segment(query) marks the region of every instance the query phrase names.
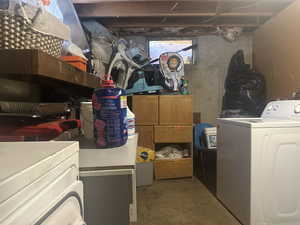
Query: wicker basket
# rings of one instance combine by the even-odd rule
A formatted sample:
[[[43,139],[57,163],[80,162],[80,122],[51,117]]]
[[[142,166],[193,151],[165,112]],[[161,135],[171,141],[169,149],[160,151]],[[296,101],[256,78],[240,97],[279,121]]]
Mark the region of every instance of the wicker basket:
[[[63,40],[54,36],[48,35],[37,31],[32,29],[31,23],[27,21],[24,17],[18,15],[14,15],[4,10],[0,10],[0,49],[37,49],[41,50],[46,53],[55,57],[59,57],[61,55],[63,43]]]

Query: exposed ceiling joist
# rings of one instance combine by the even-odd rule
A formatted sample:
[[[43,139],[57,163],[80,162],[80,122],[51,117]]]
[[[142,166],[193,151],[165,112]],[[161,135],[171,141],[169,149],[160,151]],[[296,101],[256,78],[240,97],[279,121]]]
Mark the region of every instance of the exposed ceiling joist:
[[[245,9],[244,8],[237,10],[233,7],[234,3],[232,2],[220,6],[218,11],[216,10],[217,6],[217,1],[210,1],[212,2],[198,3],[178,4],[174,9],[174,2],[168,2],[136,3],[132,2],[124,3],[125,2],[117,3],[103,3],[93,4],[77,5],[76,7],[78,14],[81,18],[102,17],[100,18],[111,17],[210,17],[218,15],[224,17],[245,17],[250,16],[255,17],[259,16],[270,17],[274,15],[273,9],[270,9],[270,7],[262,6],[258,9],[254,5]],[[236,6],[245,5],[245,3],[241,4],[240,0]]]
[[[151,0],[73,0],[79,16],[83,19],[87,19],[94,18],[105,26],[124,35],[136,34],[145,35],[154,35],[174,34],[174,30],[182,28],[182,32],[178,32],[178,35],[194,35],[214,32],[217,27],[241,27],[247,32],[251,32],[287,6],[287,5],[296,0]],[[152,32],[156,30],[161,30],[157,32]]]
[[[72,1],[76,4],[85,4],[98,3],[121,2],[147,2],[150,0],[74,0]],[[170,0],[152,0],[152,2],[172,2],[170,1],[177,2],[210,2],[215,0],[176,0],[178,1]],[[290,2],[294,0],[266,0],[264,1],[275,2]],[[240,0],[220,0],[220,2],[238,1],[242,1]],[[243,0],[244,3],[251,2],[253,2],[253,0]]]
[[[123,37],[134,36],[138,36],[140,35],[148,37],[173,37],[171,38],[178,37],[196,37],[206,35],[213,35],[217,34],[215,30],[214,31],[210,31],[188,32],[180,32],[174,33],[164,32],[162,29],[161,31],[155,32],[147,32],[147,31],[142,33],[130,32],[119,32],[119,35]],[[244,31],[244,33],[248,33],[248,31]]]
[[[270,12],[263,12],[235,13],[219,13],[221,14],[213,13],[163,13],[153,12],[141,13],[137,12],[135,13],[131,13],[121,12],[116,14],[103,11],[94,10],[96,11],[89,10],[91,11],[87,12],[84,12],[80,11],[79,16],[82,18],[100,18],[99,13],[101,12],[101,18],[110,17],[212,17],[216,16],[221,17],[272,17],[274,14]],[[111,16],[114,15],[116,16]]]
[[[213,24],[182,24],[184,23],[178,24],[161,24],[155,23],[151,24],[147,23],[134,23],[130,24],[110,24],[106,26],[109,28],[143,28],[145,27],[150,28],[154,28],[173,27],[182,27],[199,28],[203,28],[222,27],[257,27],[260,25],[256,24]]]

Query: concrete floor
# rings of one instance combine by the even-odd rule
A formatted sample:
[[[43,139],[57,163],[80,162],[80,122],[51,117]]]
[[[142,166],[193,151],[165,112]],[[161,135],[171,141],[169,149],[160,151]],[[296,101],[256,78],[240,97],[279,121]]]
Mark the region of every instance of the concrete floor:
[[[162,181],[156,181],[152,186],[138,189],[137,195],[138,201],[138,223],[133,225],[241,225],[237,221],[213,196],[206,188],[206,187],[195,178],[195,180],[189,179],[168,180]]]

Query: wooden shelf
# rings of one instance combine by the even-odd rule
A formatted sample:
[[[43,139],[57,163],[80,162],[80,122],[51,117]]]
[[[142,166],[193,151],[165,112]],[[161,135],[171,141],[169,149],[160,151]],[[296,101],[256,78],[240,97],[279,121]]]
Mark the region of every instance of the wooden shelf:
[[[62,83],[73,86],[79,86],[80,88],[91,89],[98,87],[100,80],[99,78],[95,76],[79,70],[76,68],[64,62],[41,51],[37,50],[0,50],[0,76],[5,78],[29,81],[36,81],[40,82],[48,81]]]

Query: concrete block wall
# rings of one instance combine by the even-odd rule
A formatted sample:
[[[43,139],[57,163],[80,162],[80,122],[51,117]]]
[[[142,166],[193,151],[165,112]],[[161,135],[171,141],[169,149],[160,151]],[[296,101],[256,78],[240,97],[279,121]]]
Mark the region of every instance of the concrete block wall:
[[[193,39],[198,44],[198,48],[194,52],[196,60],[194,65],[186,65],[185,70],[185,75],[190,84],[190,90],[193,95],[193,112],[201,112],[201,118],[202,122],[215,123],[216,119],[220,114],[222,106],[222,100],[224,92],[224,84],[227,74],[228,66],[232,56],[240,49],[244,50],[245,58],[246,63],[252,64],[252,36],[243,36],[237,41],[233,43],[226,42],[222,37],[214,36],[202,36]],[[138,43],[148,45],[146,37],[128,37],[128,40],[132,39]]]
[[[224,93],[224,84],[227,74],[227,70],[232,56],[240,49],[244,50],[245,58],[246,63],[252,64],[252,36],[243,36],[237,41],[233,43],[226,42],[223,38],[216,36],[202,36],[195,39],[198,44],[198,48],[195,52],[196,61],[196,65],[187,65],[185,73],[186,79],[189,80],[191,91],[193,95],[193,108],[194,112],[201,112],[201,118],[202,122],[215,123],[216,119],[220,114],[222,106],[222,100]]]

